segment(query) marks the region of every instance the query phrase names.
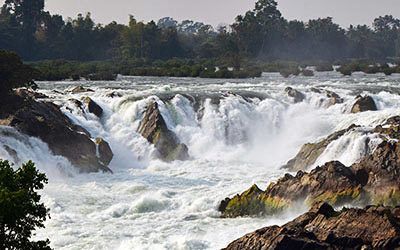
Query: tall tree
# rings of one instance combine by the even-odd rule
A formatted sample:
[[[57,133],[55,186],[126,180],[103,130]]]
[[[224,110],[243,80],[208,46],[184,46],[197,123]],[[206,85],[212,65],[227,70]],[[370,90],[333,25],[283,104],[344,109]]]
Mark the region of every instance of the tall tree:
[[[35,41],[34,36],[44,8],[44,0],[6,0],[3,7],[8,12],[13,14],[18,22],[22,25],[22,34],[23,52],[25,57],[31,58],[34,44]]]

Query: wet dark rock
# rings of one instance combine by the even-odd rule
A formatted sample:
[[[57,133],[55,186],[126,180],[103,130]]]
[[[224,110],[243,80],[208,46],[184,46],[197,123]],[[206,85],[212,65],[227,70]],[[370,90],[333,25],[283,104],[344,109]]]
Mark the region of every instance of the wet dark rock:
[[[111,92],[107,94],[106,93],[106,97],[113,98],[118,97],[122,97],[122,94],[114,91],[112,92]]]
[[[99,160],[103,166],[108,166],[113,158],[114,155],[108,142],[107,142],[102,138],[96,138],[97,151],[98,151],[99,156]]]
[[[234,241],[227,246],[226,250],[290,249],[394,249],[400,247],[400,220],[398,216],[398,212],[399,208],[393,208],[378,206],[370,206],[364,209],[353,208],[349,209],[343,209],[337,212],[325,202],[314,206],[310,211],[298,217],[292,221],[282,226],[271,226],[257,230]]]
[[[332,91],[328,90],[321,89],[313,87],[310,90],[313,92],[320,94],[325,93],[326,96],[329,100],[329,106],[337,104],[343,103],[343,99],[336,93]]]
[[[35,99],[47,98],[49,97],[44,94],[25,88],[19,88],[15,90],[15,94],[20,97],[26,99],[26,98]]]
[[[67,101],[71,102],[75,107],[79,108],[82,113],[86,112],[84,110],[83,103],[80,101],[76,99],[72,98]],[[72,109],[69,107],[66,108],[72,113],[73,109]]]
[[[88,111],[91,113],[92,113],[98,117],[101,118],[103,114],[103,109],[94,101],[89,97],[85,97],[83,100],[86,106]]]
[[[314,76],[314,71],[312,70],[307,69],[303,69],[301,72],[302,75],[307,77],[311,77]]]
[[[323,92],[324,91],[320,89],[315,87],[311,87],[310,90],[315,93],[319,93],[319,94]]]
[[[189,158],[187,146],[179,141],[178,137],[174,133],[168,129],[166,124],[158,108],[157,102],[151,101],[148,105],[145,112],[142,120],[139,126],[138,131],[141,135],[154,145],[157,150],[159,158],[167,162],[177,160],[185,160]]]
[[[357,96],[356,101],[353,106],[351,110],[351,113],[356,113],[368,111],[376,111],[377,109],[375,102],[373,98],[369,96]]]
[[[18,163],[16,162],[20,162],[20,160],[18,156],[18,154],[16,150],[7,145],[3,145],[3,147],[7,152],[13,159],[13,162]]]
[[[343,103],[343,99],[336,93],[332,91],[326,90],[325,92],[327,97],[328,97],[330,101],[330,105],[333,105]]]
[[[291,171],[305,170],[306,169],[316,162],[318,158],[325,150],[330,143],[338,139],[345,134],[350,131],[358,127],[354,124],[346,129],[338,131],[332,134],[326,138],[316,143],[310,143],[304,144],[296,156],[292,159],[288,161],[286,165],[282,167]]]
[[[301,102],[305,99],[305,95],[299,91],[295,89],[291,88],[293,87],[288,87],[284,89],[286,90],[285,91],[288,96],[292,98],[293,98],[294,102],[297,103]]]
[[[0,116],[0,124],[13,127],[23,134],[39,138],[47,144],[52,152],[56,155],[60,155],[65,157],[81,171],[86,172],[109,171],[108,167],[100,162],[96,153],[96,146],[90,137],[90,134],[83,128],[72,123],[70,119],[62,113],[58,106],[49,102],[39,102],[32,99],[19,100],[15,99],[14,105],[6,110],[2,109]]]

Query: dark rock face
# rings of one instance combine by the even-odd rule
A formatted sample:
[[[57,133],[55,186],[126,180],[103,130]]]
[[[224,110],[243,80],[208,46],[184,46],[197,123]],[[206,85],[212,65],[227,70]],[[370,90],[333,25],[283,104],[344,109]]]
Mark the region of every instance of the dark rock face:
[[[160,159],[166,161],[181,160],[185,160],[189,158],[188,149],[186,145],[179,142],[179,140],[175,134],[167,128],[167,126],[158,108],[158,104],[153,100],[147,107],[142,120],[138,129],[138,132],[151,143],[154,145],[158,152]]]
[[[99,117],[100,119],[103,114],[103,109],[95,102],[89,97],[85,97],[84,100],[83,100],[89,112],[94,114],[98,117]]]
[[[280,227],[274,226],[263,228],[242,237],[229,244],[225,249],[232,250],[290,249],[394,249],[400,247],[400,208],[391,208],[379,206],[370,206],[363,209],[344,209],[338,212],[334,211],[328,204],[323,203],[314,206],[310,211],[300,216],[294,220]]]
[[[99,156],[99,160],[104,166],[108,166],[113,158],[113,156],[114,156],[110,146],[104,139],[100,138],[96,138],[97,151],[98,151]]]
[[[295,103],[297,103],[302,102],[305,98],[304,94],[297,90],[292,88],[293,87],[288,87],[284,89],[286,90],[285,91],[289,97],[292,97]]]
[[[59,107],[52,103],[46,102],[39,102],[31,100],[20,101],[20,103],[7,111],[3,110],[0,119],[0,124],[14,127],[23,134],[39,138],[46,143],[54,154],[64,156],[73,164],[83,172],[110,171],[106,165],[102,164],[97,156],[95,143],[91,140],[90,135],[84,128],[74,124],[60,111]]]
[[[310,166],[315,163],[319,156],[323,153],[330,143],[338,139],[346,133],[356,128],[357,126],[353,124],[348,128],[334,133],[329,136],[321,141],[314,143],[310,143],[304,144],[296,156],[292,159],[287,162],[288,163],[282,167],[291,171],[306,170]]]
[[[368,111],[376,111],[377,109],[375,102],[372,97],[368,96],[358,96],[356,99],[356,101],[351,110],[351,113],[356,113]]]

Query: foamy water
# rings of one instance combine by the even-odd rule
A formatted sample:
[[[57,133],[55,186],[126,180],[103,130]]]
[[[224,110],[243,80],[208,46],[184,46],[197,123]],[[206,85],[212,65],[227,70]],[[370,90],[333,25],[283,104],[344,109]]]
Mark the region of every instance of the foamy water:
[[[219,202],[226,197],[243,191],[255,183],[262,189],[285,172],[279,168],[296,154],[304,143],[315,141],[354,123],[364,127],[351,132],[331,143],[318,160],[317,165],[333,159],[349,165],[373,150],[380,141],[378,136],[364,132],[391,116],[400,114],[399,75],[387,77],[381,75],[367,76],[360,74],[350,77],[343,77],[333,73],[321,73],[317,77],[284,79],[276,74],[268,74],[259,79],[243,80],[214,80],[171,78],[122,77],[115,82],[47,82],[39,83],[42,92],[50,96],[52,101],[60,105],[63,111],[71,120],[87,129],[93,137],[104,137],[110,144],[115,156],[110,165],[115,174],[79,174],[65,158],[51,154],[46,144],[37,139],[21,135],[12,128],[0,127],[0,156],[19,164],[30,159],[36,162],[38,168],[47,173],[50,181],[43,192],[43,200],[50,209],[51,219],[46,222],[46,228],[37,231],[36,239],[49,238],[54,249],[218,249],[244,234],[268,225],[284,223],[304,212],[306,208],[297,208],[282,215],[264,218],[249,218],[221,219],[217,210]],[[148,100],[156,100],[167,124],[189,148],[190,161],[165,163],[153,158],[154,148],[136,132]],[[349,113],[356,94],[370,94],[376,101],[379,111],[354,114]],[[105,110],[102,119],[79,109],[69,99],[79,99],[88,95]],[[311,92],[310,87],[318,87],[336,92],[344,99],[344,103],[331,106],[325,95]],[[305,94],[305,102],[295,103],[283,91],[289,85]],[[64,91],[79,84],[92,88],[95,92],[72,94]],[[5,144],[18,152],[17,160],[4,149]],[[122,96],[112,98],[108,96],[112,91]],[[193,99],[202,100],[198,106],[193,103]]]

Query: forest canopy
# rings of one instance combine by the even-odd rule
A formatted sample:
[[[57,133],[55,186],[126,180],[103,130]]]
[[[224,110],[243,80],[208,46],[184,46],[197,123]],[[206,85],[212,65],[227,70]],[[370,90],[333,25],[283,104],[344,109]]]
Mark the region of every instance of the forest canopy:
[[[254,59],[266,62],[278,60],[291,60],[296,61],[315,60],[330,61],[348,59],[360,59],[383,60],[400,56],[400,20],[390,15],[377,17],[370,26],[364,25],[355,25],[345,29],[334,23],[330,17],[316,19],[306,22],[285,19],[279,10],[277,2],[273,0],[260,0],[256,2],[254,9],[236,17],[233,25],[215,28],[209,25],[189,20],[178,22],[169,16],[156,21],[145,22],[136,20],[134,16],[130,16],[128,25],[112,22],[106,25],[96,24],[89,13],[84,15],[80,14],[73,19],[50,13],[44,10],[44,0],[6,0],[0,11],[0,48],[17,52],[24,60],[31,61],[50,59],[60,59],[82,61],[117,60],[166,60],[176,58],[182,58],[198,60],[207,59],[218,59],[237,67],[243,58]]]

